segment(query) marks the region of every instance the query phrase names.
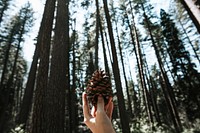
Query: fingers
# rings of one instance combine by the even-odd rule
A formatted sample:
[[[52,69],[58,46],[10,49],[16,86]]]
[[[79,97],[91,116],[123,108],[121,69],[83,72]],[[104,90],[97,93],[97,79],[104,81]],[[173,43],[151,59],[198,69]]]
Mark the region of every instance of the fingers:
[[[111,97],[109,100],[107,111],[108,112],[106,112],[108,117],[111,119],[112,118],[113,108],[114,107],[113,102]]]
[[[91,115],[94,117],[96,117],[96,110],[97,110],[95,106],[93,106],[91,110]]]
[[[105,107],[104,104],[104,100],[102,96],[98,96],[97,107],[95,107],[93,106],[91,113],[90,115],[90,110],[88,104],[85,92],[84,92],[82,96],[83,100],[83,108],[84,118],[86,118],[86,120],[87,120],[93,117],[96,117],[96,113],[99,112],[106,112],[107,115],[111,120],[113,111],[113,106],[112,97],[110,98],[109,99],[108,103]]]
[[[98,96],[97,107],[97,111],[104,111],[104,100],[102,96]]]
[[[111,96],[108,100],[108,102],[105,107],[105,111],[107,111],[109,106],[110,106],[111,101],[112,103],[112,98]]]
[[[88,120],[91,118],[90,110],[88,104],[87,97],[85,92],[83,92],[82,97],[83,106],[83,110],[84,118]]]
[[[104,100],[102,96],[100,96],[98,97],[97,106],[97,111],[100,112],[106,112],[106,113],[110,120],[112,117],[113,109],[114,105],[113,104],[112,97],[110,97],[107,105],[105,107],[104,104]],[[95,114],[94,116],[96,116]]]

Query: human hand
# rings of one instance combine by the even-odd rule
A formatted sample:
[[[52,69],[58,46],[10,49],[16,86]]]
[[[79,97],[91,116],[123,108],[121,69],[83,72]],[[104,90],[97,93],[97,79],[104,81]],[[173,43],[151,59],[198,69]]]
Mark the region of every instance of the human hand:
[[[94,107],[94,105],[91,112],[88,104],[87,97],[87,96],[85,92],[82,94],[83,107],[84,121],[84,122],[93,133],[115,133],[115,132],[112,125],[111,120],[113,108],[113,105],[112,98],[110,98],[108,103],[105,107],[104,104],[104,100],[102,96],[99,96],[98,99],[97,103],[97,107]]]

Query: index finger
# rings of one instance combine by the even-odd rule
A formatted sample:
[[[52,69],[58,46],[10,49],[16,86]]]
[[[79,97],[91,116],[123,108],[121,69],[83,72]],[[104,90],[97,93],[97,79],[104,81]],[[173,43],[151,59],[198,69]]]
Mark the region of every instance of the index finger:
[[[102,95],[98,96],[97,107],[97,111],[101,111],[99,112],[104,111],[104,100],[102,96],[100,96]]]

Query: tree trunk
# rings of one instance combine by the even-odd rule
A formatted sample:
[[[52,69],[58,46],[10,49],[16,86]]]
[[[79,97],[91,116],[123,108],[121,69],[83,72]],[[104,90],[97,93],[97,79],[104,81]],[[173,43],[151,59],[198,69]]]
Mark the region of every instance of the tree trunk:
[[[141,79],[142,87],[144,92],[144,96],[145,100],[144,98],[146,104],[147,112],[149,119],[149,123],[150,121],[151,126],[153,126],[153,120],[151,108],[150,103],[149,95],[149,91],[147,89],[145,78],[144,71],[144,67],[143,63],[142,54],[140,46],[140,44],[138,36],[135,25],[134,23],[134,30],[136,37],[136,46],[138,53],[139,61],[139,65],[141,72]]]
[[[113,59],[113,63],[112,67],[115,81],[117,93],[117,97],[119,106],[119,111],[121,120],[122,128],[122,132],[126,133],[130,133],[129,123],[127,114],[125,109],[125,105],[123,93],[122,88],[120,77],[118,62],[116,50],[115,44],[114,37],[112,29],[112,25],[110,20],[111,20],[108,8],[107,1],[108,0],[103,0],[104,6],[105,15],[108,27],[108,30],[110,38],[112,54]]]
[[[21,45],[20,45],[22,41],[23,37],[22,39],[24,32],[25,34],[24,30],[25,32],[25,25],[27,20],[25,17],[22,24],[21,23],[21,28],[19,32],[19,37],[17,41],[18,41],[17,48],[14,60],[14,65],[13,63],[12,71],[7,83],[7,88],[10,88],[12,86],[13,82],[14,75],[16,71],[18,56],[19,58],[19,54],[21,47]]]
[[[100,33],[101,37],[103,50],[104,62],[105,66],[105,70],[109,76],[110,78],[110,71],[108,65],[108,61],[106,51],[104,40],[103,30],[101,20],[99,20]],[[100,16],[99,15],[99,17],[100,17]]]
[[[142,88],[143,97],[145,105],[146,109],[145,107],[147,113],[150,124],[154,123],[153,122],[152,114],[151,109],[149,102],[149,94],[147,89],[144,75],[143,64],[142,54],[141,52],[139,40],[135,25],[135,23],[134,23],[133,24],[133,30],[132,27],[129,21],[128,15],[126,14],[127,21],[130,32],[133,45],[136,58],[137,62],[137,64],[139,72],[140,81]],[[132,16],[133,21],[134,22],[134,18],[134,16]],[[134,36],[136,37],[136,40],[134,40]],[[134,31],[134,34],[133,33]]]
[[[173,121],[175,129],[178,132],[176,133],[180,133],[182,131],[182,127],[179,116],[177,110],[177,108],[176,108],[174,99],[172,95],[173,91],[172,93],[172,88],[168,78],[166,75],[166,72],[164,70],[161,59],[159,53],[159,52],[155,43],[154,36],[153,38],[152,30],[151,30],[147,15],[146,14],[143,4],[141,4],[144,12],[144,18],[147,23],[147,27],[148,31],[149,32],[153,47],[154,47],[155,52],[158,62],[160,68],[163,81],[164,85],[162,88],[163,90],[164,96],[165,94],[165,99],[171,114],[171,117]]]
[[[14,34],[15,36],[15,32],[16,28],[15,30],[14,27],[13,27],[9,36],[8,39],[7,47],[4,60],[3,69],[1,76],[0,87],[0,92],[2,90],[4,85],[5,75],[7,72],[7,67],[9,59],[11,46],[13,40]]]
[[[184,28],[183,24],[179,18],[178,20],[183,30],[184,34],[185,34],[187,39],[189,43],[192,48],[192,49],[194,52],[195,56],[197,59],[200,65],[200,59],[198,55],[197,50],[195,50],[195,48],[192,43],[192,42],[189,37],[187,33],[185,28]]]
[[[72,66],[72,88],[70,90],[70,111],[69,115],[70,123],[70,127],[71,131],[69,132],[74,132],[74,133],[78,132],[78,112],[77,103],[76,105],[77,101],[77,97],[76,94],[77,90],[76,89],[77,87],[76,82],[77,78],[76,73],[77,69],[76,71],[76,55],[75,51],[76,39],[77,39],[76,37],[76,33],[75,28],[71,30],[73,30],[73,32],[71,41],[72,45],[72,59],[73,57]],[[74,28],[75,26],[77,24],[74,24]]]
[[[199,33],[200,33],[200,14],[199,16],[200,12],[200,11],[197,6],[196,7],[193,0],[180,0],[183,5],[187,11],[189,15],[196,27]]]
[[[47,122],[46,129],[48,133],[64,133],[65,131],[65,96],[66,98],[65,92],[67,88],[67,79],[66,75],[69,73],[66,73],[67,63],[66,64],[67,58],[65,53],[69,51],[68,50],[66,46],[68,42],[67,32],[69,32],[67,25],[68,18],[67,15],[67,9],[68,1],[64,0],[58,0],[57,7],[57,11],[55,29],[55,36],[53,45],[52,52],[51,64],[49,81],[47,93],[47,117],[46,115]]]
[[[9,113],[7,113],[9,117],[8,116],[6,120],[4,120],[4,124],[7,125],[10,120],[12,119],[13,115],[12,116],[13,111],[13,107],[11,106],[14,106],[14,99],[16,91],[15,92],[15,87],[14,87],[15,85],[13,81],[14,81],[14,76],[16,73],[17,61],[19,56],[20,48],[20,44],[22,39],[22,35],[21,33],[19,40],[15,56],[14,63],[12,69],[11,75],[10,75],[8,80],[6,84],[6,89],[8,92],[9,97],[8,98],[10,99],[6,106],[6,111]]]
[[[132,115],[132,109],[130,97],[128,86],[128,81],[127,81],[125,69],[123,56],[122,51],[121,43],[118,32],[117,23],[115,19],[114,22],[115,20],[116,29],[115,27],[117,36],[119,50],[120,54],[122,68],[125,82],[127,96],[128,104],[128,112],[129,110],[131,117]]]
[[[69,9],[69,2],[71,1],[67,0],[67,3],[65,8],[66,12],[66,18],[67,16],[64,26],[66,29],[66,34],[65,32],[66,39],[66,43],[63,48],[63,58],[65,59],[63,63],[64,73],[66,77],[64,78],[67,78],[63,81],[67,80],[66,81],[64,84],[66,87],[65,89],[66,93],[65,104],[66,102],[65,106],[66,104],[65,111],[66,109],[65,114],[66,116],[69,115],[67,111],[69,110],[70,106],[70,79],[70,71],[69,66],[70,62],[69,59],[70,55],[69,54],[70,47],[69,43],[70,45],[69,30],[69,16],[70,18],[69,14],[70,16]],[[71,130],[69,125],[70,121],[70,119],[65,119],[66,121],[65,120],[66,126],[65,125],[66,129],[66,132],[70,132]]]
[[[156,87],[153,83],[153,80],[151,75],[150,74],[150,73],[147,62],[145,60],[146,68],[146,75],[145,73],[146,77],[148,83],[150,96],[151,97],[151,101],[152,103],[155,116],[156,122],[157,120],[158,125],[161,125],[162,124],[161,121],[159,113],[158,105],[157,104],[156,91]],[[148,78],[147,74],[148,76],[149,74],[149,80]]]
[[[137,94],[134,83],[132,76],[130,65],[129,63],[129,67],[130,79],[129,77],[130,80],[129,81],[131,82],[132,88],[133,93],[129,93],[132,94],[133,108],[133,112],[132,116],[133,114],[133,119],[137,118],[138,117],[139,118],[140,117],[139,114],[140,111],[138,110],[137,106],[139,106],[137,102],[137,98],[138,100],[137,95]],[[126,54],[126,58],[128,59],[128,62],[130,62],[129,58]]]
[[[135,57],[136,57],[136,62],[137,62],[138,72],[139,72],[139,78],[140,78],[140,81],[142,88],[143,91],[142,92],[143,92],[143,98],[145,101],[144,101],[146,106],[147,107],[147,103],[144,96],[145,94],[144,94],[144,88],[143,88],[144,86],[143,86],[143,82],[142,82],[142,73],[141,73],[141,67],[140,67],[140,63],[139,63],[139,55],[138,56],[137,49],[136,49],[136,43],[135,43],[136,42],[134,38],[134,34],[133,34],[133,31],[134,31],[135,34],[135,37],[137,37],[136,33],[137,33],[137,31],[134,31],[134,30],[137,30],[135,29],[135,25],[133,30],[131,24],[130,25],[129,18],[128,18],[128,15],[126,13],[127,23],[128,23],[128,26],[130,31],[130,36],[131,36],[131,39],[133,44],[133,49],[135,54]],[[134,17],[132,13],[132,18],[134,23]],[[130,3],[131,10],[133,11],[132,9],[131,2],[129,2]],[[148,114],[148,111],[146,107],[146,112],[147,112],[147,114]],[[148,115],[150,121],[150,116]],[[138,40],[139,41],[139,40]]]
[[[98,45],[99,41],[99,26],[100,22],[99,24],[100,19],[99,15],[100,17],[99,12],[99,4],[98,0],[94,0],[96,1],[96,29],[95,44],[95,69],[98,69],[98,52],[99,54],[98,50],[99,44]]]
[[[51,36],[53,24],[54,14],[55,8],[55,4],[56,0],[47,0],[46,3],[39,33],[37,45],[39,46],[39,51],[40,61],[38,71],[36,88],[35,93],[34,105],[33,112],[33,117],[31,133],[45,133],[52,127],[48,127],[49,124],[50,126],[50,121],[48,121],[46,113],[47,113],[45,103],[46,98],[47,94],[47,90],[49,63],[49,56],[51,40]],[[48,100],[52,100],[54,99],[50,99]],[[54,127],[54,125],[51,126]]]
[[[39,54],[38,47],[40,46],[36,45],[35,51],[33,56],[33,60],[31,65],[26,86],[22,102],[20,108],[20,110],[17,121],[17,124],[25,124],[24,127],[25,128],[29,115],[31,110],[32,104],[33,95],[35,84],[37,69]]]
[[[1,76],[0,87],[0,91],[1,97],[0,101],[1,105],[0,114],[0,132],[4,132],[5,128],[4,129],[5,121],[7,120],[5,120],[10,111],[6,112],[7,108],[9,108],[10,104],[9,106],[10,103],[9,98],[13,95],[11,94],[12,90],[11,88],[7,88],[6,84],[4,82],[5,78],[5,74],[6,75],[8,70],[7,69],[8,63],[9,61],[10,51],[15,33],[16,29],[17,30],[14,25],[11,30],[10,33],[10,35],[8,35],[8,40],[7,47],[4,60],[3,69]]]
[[[106,42],[107,47],[110,59],[111,65],[113,64],[113,61],[110,48],[109,45],[107,34],[105,31],[104,31]]]

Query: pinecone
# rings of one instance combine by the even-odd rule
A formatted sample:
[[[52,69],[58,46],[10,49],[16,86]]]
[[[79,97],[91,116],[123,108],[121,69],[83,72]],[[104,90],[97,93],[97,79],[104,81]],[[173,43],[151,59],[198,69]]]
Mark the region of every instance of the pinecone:
[[[108,101],[111,96],[112,98],[113,93],[112,91],[110,79],[108,75],[103,71],[105,70],[96,70],[93,74],[91,79],[88,84],[86,90],[87,97],[89,102],[90,103],[94,106],[98,105],[97,104],[97,99],[100,94],[103,96],[105,105],[108,104]]]

